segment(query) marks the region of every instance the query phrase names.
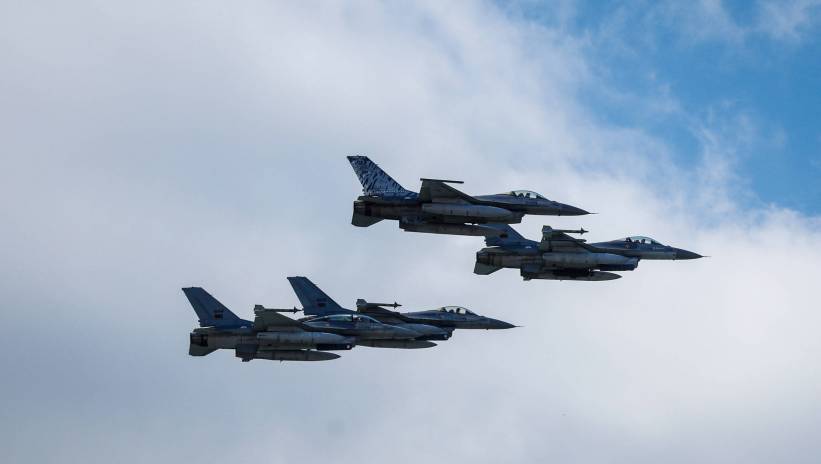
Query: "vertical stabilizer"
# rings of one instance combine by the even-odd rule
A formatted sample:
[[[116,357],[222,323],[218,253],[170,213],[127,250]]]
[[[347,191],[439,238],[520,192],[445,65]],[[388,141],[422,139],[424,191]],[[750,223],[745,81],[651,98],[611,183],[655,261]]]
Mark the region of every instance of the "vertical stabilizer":
[[[417,197],[416,193],[405,189],[385,172],[375,163],[366,156],[348,156],[347,158],[359,179],[363,189],[363,194],[367,196],[390,197]]]
[[[198,287],[182,288],[199,319],[200,327],[238,327],[244,325],[249,322],[241,319],[202,288]]]
[[[303,313],[309,316],[348,313],[353,311],[343,308],[321,290],[311,281],[307,277],[297,276],[287,278],[303,307]]]

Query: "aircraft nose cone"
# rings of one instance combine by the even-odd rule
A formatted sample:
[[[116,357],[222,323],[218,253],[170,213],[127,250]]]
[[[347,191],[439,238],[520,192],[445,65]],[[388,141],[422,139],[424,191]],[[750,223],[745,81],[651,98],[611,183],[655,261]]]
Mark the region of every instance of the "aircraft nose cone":
[[[699,254],[686,250],[680,249],[676,249],[675,258],[677,260],[685,260],[702,258],[703,256]]]
[[[491,329],[506,329],[515,328],[516,326],[512,324],[508,323],[504,321],[493,319],[489,319],[488,322],[488,328]]]
[[[591,214],[587,211],[570,205],[562,204],[560,206],[561,215],[566,216],[573,216],[586,215]]]

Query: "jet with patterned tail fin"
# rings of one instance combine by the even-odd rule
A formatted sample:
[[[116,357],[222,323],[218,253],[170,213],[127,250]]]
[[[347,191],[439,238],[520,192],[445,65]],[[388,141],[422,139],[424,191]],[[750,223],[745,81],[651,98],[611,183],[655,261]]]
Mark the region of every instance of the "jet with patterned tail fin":
[[[412,232],[481,236],[496,235],[498,230],[484,225],[491,223],[519,223],[526,214],[538,215],[571,216],[590,214],[579,208],[549,200],[535,192],[524,190],[515,190],[499,194],[472,196],[464,193],[448,184],[461,184],[461,181],[422,178],[421,188],[418,193],[404,188],[366,156],[347,156],[362,185],[363,194],[354,202],[352,224],[361,227],[368,227],[384,219],[398,220],[400,229]]]
[[[477,252],[474,274],[487,275],[503,268],[518,268],[523,279],[603,281],[617,279],[622,276],[614,272],[636,270],[640,260],[685,260],[701,258],[697,253],[669,246],[647,237],[639,236],[598,243],[588,243],[583,239],[573,237],[568,234],[585,234],[586,230],[560,230],[543,226],[541,242],[526,239],[507,224],[489,225],[499,230],[500,235],[485,237],[487,247]]]

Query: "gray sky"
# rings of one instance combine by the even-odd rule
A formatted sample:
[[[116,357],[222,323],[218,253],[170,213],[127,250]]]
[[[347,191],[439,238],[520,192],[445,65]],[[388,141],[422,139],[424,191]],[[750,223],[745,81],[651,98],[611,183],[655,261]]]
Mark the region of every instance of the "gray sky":
[[[600,85],[598,63],[589,58],[584,40],[485,4],[217,2],[77,2],[51,4],[12,2],[0,6],[0,125],[3,129],[0,177],[0,289],[5,336],[1,338],[0,441],[8,462],[167,462],[200,457],[205,461],[265,462],[537,462],[818,462],[821,397],[817,289],[821,239],[818,219],[771,204],[756,210],[738,201],[752,194],[733,170],[733,158],[752,135],[738,120],[693,122],[702,139],[695,166],[671,162],[668,142],[644,128],[607,125],[585,101],[586,89]],[[714,257],[694,262],[646,262],[619,281],[596,283],[522,281],[514,270],[478,277],[471,272],[480,239],[404,233],[387,221],[364,230],[350,226],[351,202],[361,189],[344,155],[368,154],[407,188],[416,189],[421,176],[464,179],[464,190],[475,195],[524,187],[601,214],[580,218],[528,218],[518,229],[535,239],[542,225],[590,228],[593,241],[640,233]],[[226,351],[200,359],[187,357],[187,334],[197,321],[179,287],[200,284],[243,317],[256,304],[295,306],[287,275],[307,275],[344,306],[357,298],[398,301],[415,310],[456,303],[525,327],[501,332],[463,332],[432,350],[411,351],[358,348],[328,363],[241,363]]]

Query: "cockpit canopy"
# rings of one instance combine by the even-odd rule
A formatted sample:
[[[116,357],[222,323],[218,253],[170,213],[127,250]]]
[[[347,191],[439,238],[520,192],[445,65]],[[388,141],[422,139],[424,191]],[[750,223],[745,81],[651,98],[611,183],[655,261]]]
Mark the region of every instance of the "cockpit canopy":
[[[662,245],[661,243],[649,237],[641,236],[632,236],[619,240],[624,241],[630,243],[653,244],[658,245]]]
[[[337,315],[332,315],[315,318],[310,320],[310,322],[322,321],[333,322],[363,322],[378,323],[378,321],[373,318],[369,316],[364,315],[346,314],[335,314]]]
[[[508,195],[518,197],[533,199],[541,199],[546,200],[546,198],[539,194],[535,192],[527,190],[516,190],[512,191],[503,193],[503,195]]]
[[[476,314],[466,308],[458,306],[445,306],[441,308],[438,311],[459,314],[463,314],[474,315]]]

